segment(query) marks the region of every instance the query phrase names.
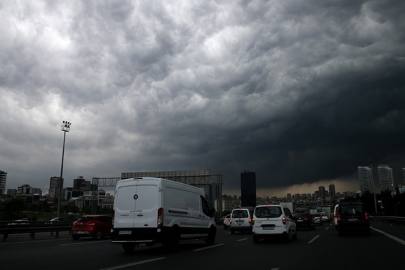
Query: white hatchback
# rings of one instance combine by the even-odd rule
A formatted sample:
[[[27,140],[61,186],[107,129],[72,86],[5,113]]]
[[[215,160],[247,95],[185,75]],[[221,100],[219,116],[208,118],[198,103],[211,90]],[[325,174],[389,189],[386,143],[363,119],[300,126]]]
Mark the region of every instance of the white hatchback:
[[[258,243],[260,239],[265,238],[283,238],[288,241],[292,239],[297,239],[297,231],[296,224],[292,215],[289,209],[280,205],[260,205],[256,207],[253,215],[254,223],[252,229],[254,243]]]

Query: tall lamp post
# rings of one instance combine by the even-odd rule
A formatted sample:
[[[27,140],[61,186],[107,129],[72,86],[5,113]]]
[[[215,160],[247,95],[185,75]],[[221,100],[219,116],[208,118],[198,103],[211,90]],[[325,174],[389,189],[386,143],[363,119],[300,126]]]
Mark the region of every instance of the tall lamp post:
[[[65,132],[64,133],[63,148],[62,155],[61,170],[59,182],[58,195],[58,205],[57,216],[59,219],[60,215],[60,206],[61,196],[62,182],[63,170],[64,156],[65,140],[66,136],[66,132],[69,132],[70,130],[71,122],[65,121],[64,120],[61,126],[61,131]]]

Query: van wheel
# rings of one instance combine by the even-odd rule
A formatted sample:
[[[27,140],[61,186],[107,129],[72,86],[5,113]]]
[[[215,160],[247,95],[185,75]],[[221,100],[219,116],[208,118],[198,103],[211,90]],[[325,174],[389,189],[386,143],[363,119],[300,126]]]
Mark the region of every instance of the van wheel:
[[[101,230],[97,230],[94,236],[93,237],[94,239],[99,240],[103,238],[104,236]]]
[[[231,228],[231,234],[235,234],[235,230],[232,230]]]
[[[253,242],[257,244],[258,242],[259,244],[259,237],[258,236],[254,234],[253,237]]]
[[[296,229],[294,236],[292,238],[293,240],[297,240],[297,231]]]
[[[176,228],[173,228],[169,234],[164,245],[165,249],[168,251],[174,252],[175,251],[178,249],[180,240],[180,234]]]
[[[208,245],[213,245],[215,242],[216,233],[216,229],[213,225],[210,229],[208,236],[208,240],[207,238],[206,242]]]
[[[339,236],[343,236],[343,231],[342,230],[338,228],[338,234]]]
[[[127,252],[132,252],[135,248],[135,243],[123,243],[122,246],[126,253]]]

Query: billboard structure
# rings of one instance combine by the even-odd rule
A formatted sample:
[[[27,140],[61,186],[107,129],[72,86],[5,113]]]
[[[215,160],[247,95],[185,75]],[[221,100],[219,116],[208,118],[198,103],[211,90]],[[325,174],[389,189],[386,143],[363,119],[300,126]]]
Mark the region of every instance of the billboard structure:
[[[194,186],[200,188],[204,188],[208,187],[212,184],[216,184],[218,186],[216,189],[217,194],[216,195],[217,201],[216,210],[218,216],[222,214],[222,175],[219,174],[215,175],[210,174],[209,170],[191,170],[189,171],[168,171],[146,172],[125,172],[121,173],[121,177],[115,177],[103,178],[93,177],[92,182],[93,190],[97,190],[99,186],[100,187],[115,187],[118,181],[124,179],[142,177],[149,177],[162,178],[186,184]]]

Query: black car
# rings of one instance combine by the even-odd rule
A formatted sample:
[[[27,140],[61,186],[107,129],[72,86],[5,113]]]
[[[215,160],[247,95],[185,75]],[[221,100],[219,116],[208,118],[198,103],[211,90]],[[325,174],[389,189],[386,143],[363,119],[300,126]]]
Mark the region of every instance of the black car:
[[[296,223],[297,228],[307,228],[311,230],[315,229],[315,226],[314,221],[312,217],[309,213],[297,213],[294,218]]]
[[[368,214],[366,212],[362,203],[342,203],[338,205],[337,214],[337,225],[339,236],[343,236],[343,233],[350,232],[363,232],[370,236],[370,227]]]

